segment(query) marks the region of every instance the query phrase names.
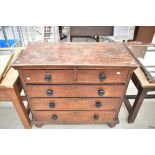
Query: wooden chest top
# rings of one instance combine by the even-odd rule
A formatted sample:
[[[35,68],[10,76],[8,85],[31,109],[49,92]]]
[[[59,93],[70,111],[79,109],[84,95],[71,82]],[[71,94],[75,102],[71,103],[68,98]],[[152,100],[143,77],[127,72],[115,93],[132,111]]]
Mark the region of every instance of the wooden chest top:
[[[57,67],[61,66],[66,67],[70,66],[85,67],[92,67],[90,66],[99,67],[112,67],[116,66],[121,67],[130,67],[134,68],[138,67],[136,62],[124,44],[120,43],[88,43],[82,42],[81,44],[80,42],[76,43],[70,42],[72,43],[37,43],[29,44],[27,48],[21,52],[21,53],[18,57],[13,64],[13,67],[17,68],[38,67]]]

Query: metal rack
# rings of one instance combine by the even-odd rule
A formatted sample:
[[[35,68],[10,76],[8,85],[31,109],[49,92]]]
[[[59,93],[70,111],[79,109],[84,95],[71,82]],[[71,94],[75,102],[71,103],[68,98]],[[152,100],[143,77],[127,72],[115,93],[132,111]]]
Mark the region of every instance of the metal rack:
[[[58,27],[56,26],[1,26],[0,29],[0,39],[4,41],[2,42],[5,42],[5,47],[15,47],[13,46],[20,47],[24,47],[30,42],[57,42],[59,39],[59,34]],[[14,43],[10,44],[10,40],[14,41],[12,42]]]
[[[13,27],[11,26],[1,26],[0,29],[0,47],[14,47],[19,40],[18,36],[15,35],[15,32]]]
[[[17,32],[19,35],[21,42],[21,46],[25,46],[30,42],[55,42],[59,40],[58,35],[58,28],[53,26],[18,26],[17,28]]]

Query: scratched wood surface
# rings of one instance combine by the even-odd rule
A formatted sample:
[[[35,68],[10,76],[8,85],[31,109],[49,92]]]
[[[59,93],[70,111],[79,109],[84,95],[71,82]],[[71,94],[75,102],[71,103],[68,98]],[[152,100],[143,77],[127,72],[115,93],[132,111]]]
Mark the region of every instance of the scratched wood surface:
[[[120,43],[89,43],[83,42],[79,43],[74,42],[70,43],[37,43],[29,44],[27,48],[21,52],[21,53],[18,57],[13,64],[13,66],[17,68],[20,67],[29,67],[34,66],[38,67],[49,66],[51,67],[56,66],[73,66],[78,66],[76,67],[83,66],[97,66],[95,67],[109,66],[109,67],[113,66],[118,67],[116,66],[125,67],[137,67],[137,64],[124,44]]]
[[[116,111],[34,111],[33,120],[36,121],[42,121],[47,122],[45,121],[55,124],[60,124],[58,123],[65,124],[91,124],[103,123],[111,121],[113,121]],[[57,117],[57,120],[54,120],[50,118],[54,115],[58,116]],[[98,119],[94,119],[94,115],[98,115],[99,117]]]

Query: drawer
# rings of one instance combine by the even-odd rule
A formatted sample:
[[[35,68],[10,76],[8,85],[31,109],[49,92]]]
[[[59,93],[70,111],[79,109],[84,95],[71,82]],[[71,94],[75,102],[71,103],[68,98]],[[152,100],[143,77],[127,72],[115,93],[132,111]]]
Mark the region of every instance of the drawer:
[[[46,122],[54,124],[54,123],[69,124],[80,124],[85,123],[89,124],[94,123],[103,123],[111,121],[113,121],[116,113],[116,111],[34,111],[33,114],[33,121],[39,121]]]
[[[74,76],[74,70],[23,70],[22,72],[23,78],[25,83],[34,83],[45,84],[62,83],[73,83],[75,81]]]
[[[100,83],[98,84],[107,83],[126,83],[127,78],[128,74],[129,71],[127,70],[123,70],[119,69],[121,70],[115,69],[117,70],[111,69],[105,69],[103,70],[78,70],[77,75],[77,82],[80,83],[97,83],[95,84]]]
[[[121,97],[124,93],[125,88],[124,85],[27,85],[26,87],[27,93],[29,97]]]
[[[113,110],[117,109],[120,102],[120,98],[52,98],[54,99],[46,98],[30,98],[29,100],[30,106],[32,110]]]

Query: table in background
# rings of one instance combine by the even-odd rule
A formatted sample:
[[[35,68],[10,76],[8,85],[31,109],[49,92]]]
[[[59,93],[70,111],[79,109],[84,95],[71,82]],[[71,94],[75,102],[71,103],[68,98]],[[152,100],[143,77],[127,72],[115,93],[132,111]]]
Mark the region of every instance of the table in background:
[[[136,44],[134,45],[130,45],[128,46],[131,50],[132,53],[135,58],[139,62],[140,66],[140,68],[136,69],[133,74],[131,78],[132,81],[136,87],[138,91],[137,95],[126,95],[124,101],[125,104],[129,113],[128,121],[129,123],[133,123],[135,120],[141,106],[143,102],[144,98],[155,98],[155,94],[153,94],[147,95],[148,92],[155,91],[155,62],[153,61],[152,61],[155,55],[155,48],[151,44],[149,48],[148,45],[140,45]],[[135,100],[133,106],[131,106],[129,99],[134,99],[135,97]],[[154,52],[152,55],[151,57],[150,55],[152,53],[147,53],[150,52]],[[147,57],[149,59],[146,61]]]
[[[5,49],[0,49],[2,51],[7,50],[5,51],[14,50],[15,52],[15,53],[9,65],[8,66],[5,76],[0,83],[0,101],[12,101],[13,104],[23,124],[25,128],[30,128],[32,127],[30,121],[29,117],[28,116],[28,108],[25,108],[24,103],[23,105],[23,100],[20,94],[22,88],[18,74],[18,72],[11,67],[10,66],[11,64],[22,49],[18,48],[9,48]]]
[[[70,26],[70,40],[72,43],[72,38],[75,37],[94,37],[94,38],[98,43],[99,41],[99,36],[111,36],[113,35],[113,31],[114,27],[112,26]]]

